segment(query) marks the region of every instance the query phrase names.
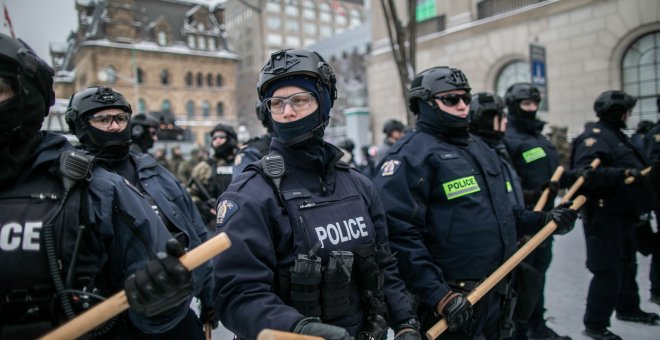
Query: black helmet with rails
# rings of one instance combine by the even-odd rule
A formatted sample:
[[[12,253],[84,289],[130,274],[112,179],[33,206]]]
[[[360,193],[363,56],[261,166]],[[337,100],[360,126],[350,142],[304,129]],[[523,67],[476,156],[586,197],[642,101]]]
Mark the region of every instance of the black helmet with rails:
[[[474,134],[490,140],[501,140],[504,135],[504,131],[496,131],[493,124],[494,118],[497,116],[500,122],[506,116],[504,110],[505,107],[504,102],[501,97],[495,94],[486,92],[482,92],[474,94],[469,111],[470,119],[469,130]]]
[[[133,113],[131,107],[122,94],[108,87],[101,87],[93,86],[78,92],[71,96],[67,109],[65,117],[71,133],[76,134],[80,140],[79,134],[83,133],[87,126],[86,118],[92,114],[105,109],[114,108],[118,108],[129,114]]]
[[[517,83],[510,86],[505,93],[505,101],[508,108],[508,113],[512,116],[535,120],[537,110],[533,111],[525,111],[520,108],[520,103],[525,100],[530,100],[537,103],[540,103],[542,98],[539,89],[530,83]]]
[[[11,90],[12,96],[0,102],[0,133],[12,133],[20,129],[29,129],[37,132],[54,101],[53,80],[54,71],[45,61],[38,57],[34,51],[23,41],[0,33],[0,85],[5,86]]]
[[[594,111],[596,112],[597,116],[606,121],[608,121],[614,124],[618,127],[625,127],[624,115],[635,106],[637,99],[622,91],[616,90],[609,90],[600,94],[594,102]]]
[[[419,73],[412,82],[409,92],[409,106],[412,112],[419,113],[419,103],[430,101],[434,95],[440,92],[444,92],[454,90],[464,90],[469,93],[471,89],[467,78],[463,72],[459,69],[445,66],[441,66],[428,69]]]
[[[399,131],[403,132],[405,129],[405,127],[403,123],[395,119],[389,119],[383,126],[383,133],[388,136],[394,131]]]

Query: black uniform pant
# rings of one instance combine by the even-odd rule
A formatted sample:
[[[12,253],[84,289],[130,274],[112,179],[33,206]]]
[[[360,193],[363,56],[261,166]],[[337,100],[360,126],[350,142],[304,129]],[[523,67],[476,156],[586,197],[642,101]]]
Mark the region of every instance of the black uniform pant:
[[[527,323],[530,328],[537,328],[544,324],[545,301],[544,296],[544,291],[546,279],[546,273],[550,266],[552,258],[553,237],[551,236],[532,252],[524,261],[542,274],[541,286],[540,287],[538,301]]]
[[[586,211],[583,217],[587,252],[587,267],[593,275],[588,291],[586,311],[583,320],[585,326],[593,328],[602,328],[610,326],[610,318],[614,309],[618,312],[625,312],[637,310],[640,302],[636,278],[637,268],[634,229],[639,217],[633,214],[619,214],[608,212],[603,209],[599,209],[595,211]]]

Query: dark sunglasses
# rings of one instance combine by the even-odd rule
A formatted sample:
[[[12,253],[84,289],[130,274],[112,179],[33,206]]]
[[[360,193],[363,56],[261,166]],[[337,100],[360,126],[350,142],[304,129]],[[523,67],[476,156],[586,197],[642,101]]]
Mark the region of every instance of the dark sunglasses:
[[[464,93],[466,94],[449,94],[441,96],[435,96],[432,98],[439,100],[445,105],[451,107],[452,107],[458,104],[461,99],[466,105],[469,105],[473,96],[469,93]]]

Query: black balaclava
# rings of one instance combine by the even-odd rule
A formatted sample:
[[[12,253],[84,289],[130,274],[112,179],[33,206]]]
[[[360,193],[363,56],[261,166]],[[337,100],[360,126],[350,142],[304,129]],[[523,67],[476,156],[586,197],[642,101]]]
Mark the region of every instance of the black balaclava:
[[[210,132],[211,138],[216,131],[220,131],[225,132],[226,136],[225,143],[217,147],[212,147],[214,153],[213,157],[216,159],[230,160],[233,159],[237,145],[237,136],[235,132],[231,126],[220,123],[215,126]]]
[[[469,136],[468,130],[469,122],[469,115],[463,118],[452,115],[441,109],[433,99],[432,103],[424,102],[419,102],[419,109],[417,125],[420,130],[425,130],[437,134],[450,142],[464,142]]]
[[[312,93],[316,99],[318,104],[318,109],[301,119],[292,122],[284,123],[279,123],[272,120],[275,136],[287,146],[308,149],[313,146],[319,146],[323,145],[324,130],[329,121],[331,105],[330,95],[328,90],[324,86],[323,97],[319,92],[316,86],[316,80],[305,76],[293,76],[277,80],[270,85],[264,97],[269,99],[276,89],[286,86],[296,86]],[[307,135],[308,138],[303,138]]]
[[[75,131],[83,131],[81,120],[84,120],[86,133],[81,134],[79,138],[85,149],[97,157],[113,163],[121,162],[127,158],[129,150],[129,145],[131,140],[130,135],[130,130],[128,126],[120,132],[111,132],[103,131],[92,126],[87,121],[88,117],[93,113],[84,116],[76,122],[77,127]]]

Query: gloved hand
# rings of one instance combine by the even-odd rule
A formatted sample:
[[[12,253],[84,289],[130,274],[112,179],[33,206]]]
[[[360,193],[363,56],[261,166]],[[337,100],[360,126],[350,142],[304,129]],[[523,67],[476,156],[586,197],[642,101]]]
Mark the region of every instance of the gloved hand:
[[[574,203],[570,200],[557,206],[548,212],[546,213],[546,217],[544,225],[552,221],[553,221],[557,224],[557,228],[554,234],[563,235],[571,231],[573,228],[578,215],[577,211],[570,209],[570,206]]]
[[[185,253],[184,246],[173,238],[166,243],[166,253],[159,252],[156,259],[150,261],[146,266],[130,276],[125,282],[125,291],[130,307],[139,313],[150,317],[176,307],[183,303],[190,297],[192,290],[192,275],[177,259]]]
[[[545,190],[547,187],[549,190],[549,194],[547,202],[554,202],[555,199],[559,191],[560,187],[559,183],[556,181],[550,181],[546,182],[537,190],[535,194],[535,198],[534,202],[538,201]]]
[[[354,340],[344,328],[322,323],[319,318],[307,317],[300,320],[296,325],[293,330],[294,333],[317,336],[323,337],[324,339],[331,340]]]
[[[393,340],[421,340],[422,338],[420,332],[420,325],[417,319],[414,317],[400,323],[393,328],[395,335]]]
[[[584,178],[584,184],[587,184],[592,180],[594,168],[590,166],[585,166],[587,167],[580,169],[582,170],[578,170],[578,179],[580,175],[581,176]]]
[[[199,318],[202,324],[210,324],[212,329],[216,329],[218,327],[219,323],[219,322],[214,309],[213,307],[209,307],[203,306],[201,309]]]
[[[625,169],[624,174],[625,178],[633,177],[635,181],[631,183],[634,184],[642,184],[643,182],[644,177],[639,169],[632,168],[630,169]]]
[[[437,309],[440,315],[444,317],[447,323],[448,329],[450,332],[454,332],[470,324],[473,311],[472,305],[465,296],[457,292],[450,291],[447,295],[444,296],[439,303]]]

